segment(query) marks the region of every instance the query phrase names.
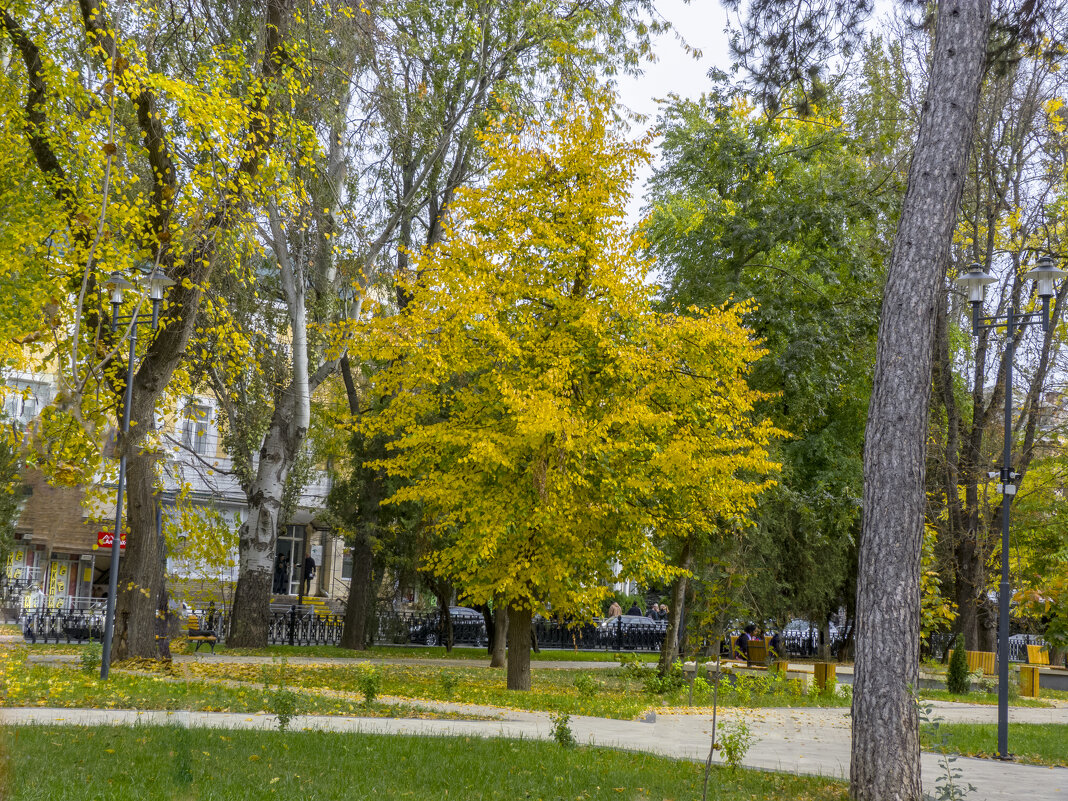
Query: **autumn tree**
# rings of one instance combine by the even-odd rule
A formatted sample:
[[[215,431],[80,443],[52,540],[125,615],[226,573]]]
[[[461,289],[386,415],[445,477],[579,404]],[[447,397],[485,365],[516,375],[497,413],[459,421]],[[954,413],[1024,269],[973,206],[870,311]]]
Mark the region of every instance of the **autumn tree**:
[[[0,13],[0,29],[17,56],[16,93],[26,100],[18,118],[23,129],[24,151],[34,159],[30,185],[47,194],[48,234],[27,247],[31,264],[43,260],[54,279],[52,294],[61,312],[46,320],[60,366],[58,403],[41,420],[42,443],[77,442],[65,455],[82,469],[98,466],[107,416],[122,418],[121,400],[127,383],[132,382],[131,429],[117,446],[128,457],[128,548],[120,566],[113,658],[157,655],[157,609],[165,608],[164,549],[156,527],[156,470],[159,453],[152,430],[172,376],[182,367],[202,295],[221,256],[239,247],[250,224],[250,199],[281,176],[270,169],[275,142],[291,142],[288,118],[275,116],[276,104],[290,86],[285,34],[294,6],[287,0],[270,0],[256,23],[262,34],[199,50],[211,27],[201,13],[176,21],[161,7],[125,15],[92,0],[45,7],[31,3],[8,4]],[[107,272],[154,265],[175,281],[164,300],[159,328],[141,342],[135,375],[127,375],[121,358],[130,325],[111,326],[111,310],[102,288]],[[195,64],[190,75],[183,59],[159,58],[153,47],[173,38]],[[130,313],[142,299],[129,299],[120,311]]]
[[[740,322],[744,309],[656,313],[651,290],[642,280],[647,267],[622,223],[627,186],[645,151],[619,138],[605,97],[569,107],[548,125],[506,119],[483,140],[492,166],[485,187],[459,192],[445,239],[415,258],[417,280],[406,285],[413,298],[402,314],[380,320],[371,333],[372,354],[389,366],[371,379],[377,393],[390,401],[365,427],[395,437],[381,465],[404,482],[389,502],[416,501],[424,508],[424,524],[439,533],[443,544],[430,558],[434,572],[450,579],[475,603],[504,598],[509,608],[508,687],[529,689],[529,632],[533,613],[588,614],[605,597],[618,564],[626,576],[675,576],[650,535],[690,538],[722,521],[744,519],[772,469],[766,450],[773,428],[752,414],[760,395],[745,384],[751,366],[763,353]]]
[[[543,117],[546,99],[561,87],[580,87],[593,77],[635,71],[651,52],[652,37],[666,27],[649,0],[556,0],[548,3],[459,1],[439,4],[407,0],[368,7],[370,30],[363,68],[353,84],[353,118],[348,127],[353,155],[349,162],[353,224],[338,226],[338,246],[350,250],[363,280],[374,281],[396,311],[411,300],[404,288],[413,271],[410,254],[441,239],[446,212],[459,190],[479,180],[487,161],[478,136],[488,118],[506,108],[516,115]],[[371,578],[388,558],[373,535],[381,518],[390,516],[372,503],[353,507],[339,522],[352,543],[353,571],[342,645],[362,648],[371,603]],[[344,354],[340,363],[351,415],[357,418],[380,399],[366,395],[359,374]],[[362,445],[354,452],[346,482],[385,481],[354,462],[366,455]],[[366,494],[366,501],[385,496],[377,487],[338,488],[348,498]],[[384,438],[367,441],[385,447]]]

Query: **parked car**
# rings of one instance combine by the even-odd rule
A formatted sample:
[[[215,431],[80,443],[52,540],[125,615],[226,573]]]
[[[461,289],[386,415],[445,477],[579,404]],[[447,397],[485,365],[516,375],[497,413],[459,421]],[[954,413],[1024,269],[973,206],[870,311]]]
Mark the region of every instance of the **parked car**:
[[[449,608],[453,626],[454,644],[465,644],[483,646],[489,643],[483,615],[478,611],[465,607],[453,606]],[[409,634],[409,642],[434,646],[443,643],[442,621],[439,613],[435,610],[413,621]]]

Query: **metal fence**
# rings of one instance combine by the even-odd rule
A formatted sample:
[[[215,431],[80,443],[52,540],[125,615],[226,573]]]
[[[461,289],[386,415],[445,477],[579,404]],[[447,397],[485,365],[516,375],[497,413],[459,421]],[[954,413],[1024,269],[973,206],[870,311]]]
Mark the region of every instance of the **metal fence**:
[[[582,623],[561,622],[538,617],[532,623],[532,645],[549,650],[660,651],[665,636],[666,623],[658,622],[625,624],[620,618]],[[16,617],[28,642],[75,643],[103,638],[103,615],[100,610],[51,610],[24,610]],[[292,606],[287,610],[275,609],[268,614],[268,644],[302,646],[339,645],[344,627],[344,616],[333,614],[325,615]],[[444,642],[443,620],[437,611],[420,613],[377,610],[372,628],[374,643],[402,645],[437,645]],[[485,624],[481,619],[455,616],[453,620],[453,644],[484,647],[488,641]],[[811,657],[819,652],[819,632],[783,632],[780,636],[786,655],[793,657]],[[193,614],[199,629],[216,633],[225,642],[229,629],[229,616],[210,608]],[[1010,637],[1010,662],[1027,662],[1026,645],[1045,645],[1041,635],[1017,634]],[[935,634],[929,639],[930,656],[939,660],[952,644],[950,635]],[[837,654],[841,642],[831,639],[831,653]],[[191,621],[183,619],[177,627],[183,633]]]

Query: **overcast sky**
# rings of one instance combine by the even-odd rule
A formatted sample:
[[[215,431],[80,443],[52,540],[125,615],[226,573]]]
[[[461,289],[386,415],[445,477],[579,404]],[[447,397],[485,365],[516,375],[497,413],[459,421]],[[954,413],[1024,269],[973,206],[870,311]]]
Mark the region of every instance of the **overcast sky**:
[[[646,65],[641,76],[635,78],[625,77],[619,81],[620,98],[628,108],[648,117],[641,125],[646,128],[655,124],[659,101],[672,92],[685,97],[698,97],[708,86],[707,72],[714,66],[727,71],[730,65],[727,53],[726,14],[719,0],[694,0],[688,5],[680,0],[656,0],[657,11],[672,24],[674,30],[660,36],[653,48],[658,61]],[[651,171],[644,170],[633,187],[634,193],[628,214],[630,223],[637,222],[642,204],[643,186]],[[677,36],[683,37],[687,44],[703,53],[698,60],[686,51]]]

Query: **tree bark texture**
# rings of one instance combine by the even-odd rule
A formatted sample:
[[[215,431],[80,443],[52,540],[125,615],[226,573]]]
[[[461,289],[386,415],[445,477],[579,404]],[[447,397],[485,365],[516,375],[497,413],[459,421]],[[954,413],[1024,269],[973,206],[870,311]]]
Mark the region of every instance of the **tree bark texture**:
[[[349,594],[346,604],[344,626],[340,646],[346,648],[363,651],[368,645],[367,624],[370,617],[372,597],[372,582],[374,571],[374,555],[369,537],[362,534],[357,536],[352,548],[353,558]],[[377,506],[374,513],[377,515]]]
[[[512,606],[508,606],[507,690],[531,690],[531,675],[530,662],[532,613],[528,609]]]
[[[164,640],[157,639],[159,625],[158,610],[166,607],[165,559],[160,558],[165,549],[157,524],[154,462],[157,454],[135,450],[127,456],[127,549],[120,557],[116,603],[115,631],[111,652],[112,661],[128,658],[162,658],[169,653]]]
[[[672,590],[672,600],[670,608],[667,628],[659,662],[659,671],[661,676],[666,676],[679,654],[679,631],[683,608],[685,595],[688,583],[685,573],[677,579]],[[680,566],[688,572],[692,566],[692,543],[688,540],[684,543],[680,559]]]
[[[269,603],[272,587],[279,520],[288,472],[296,457],[295,449],[300,447],[307,425],[300,430],[295,428],[293,390],[292,383],[282,400],[276,405],[259,457],[256,476],[248,497],[248,514],[239,531],[239,577],[235,591],[228,642],[236,647],[262,648],[267,646]]]
[[[851,792],[856,801],[919,801],[921,793],[918,715],[912,692],[918,680],[920,604],[919,576],[926,496],[925,469],[935,316],[974,129],[990,19],[990,0],[943,0],[938,6],[932,66],[909,177],[885,285],[865,445],[864,515],[859,555],[856,662],[852,720]]]
[[[490,667],[504,667],[507,662],[508,613],[507,606],[502,599],[497,599],[493,615],[493,637]]]

